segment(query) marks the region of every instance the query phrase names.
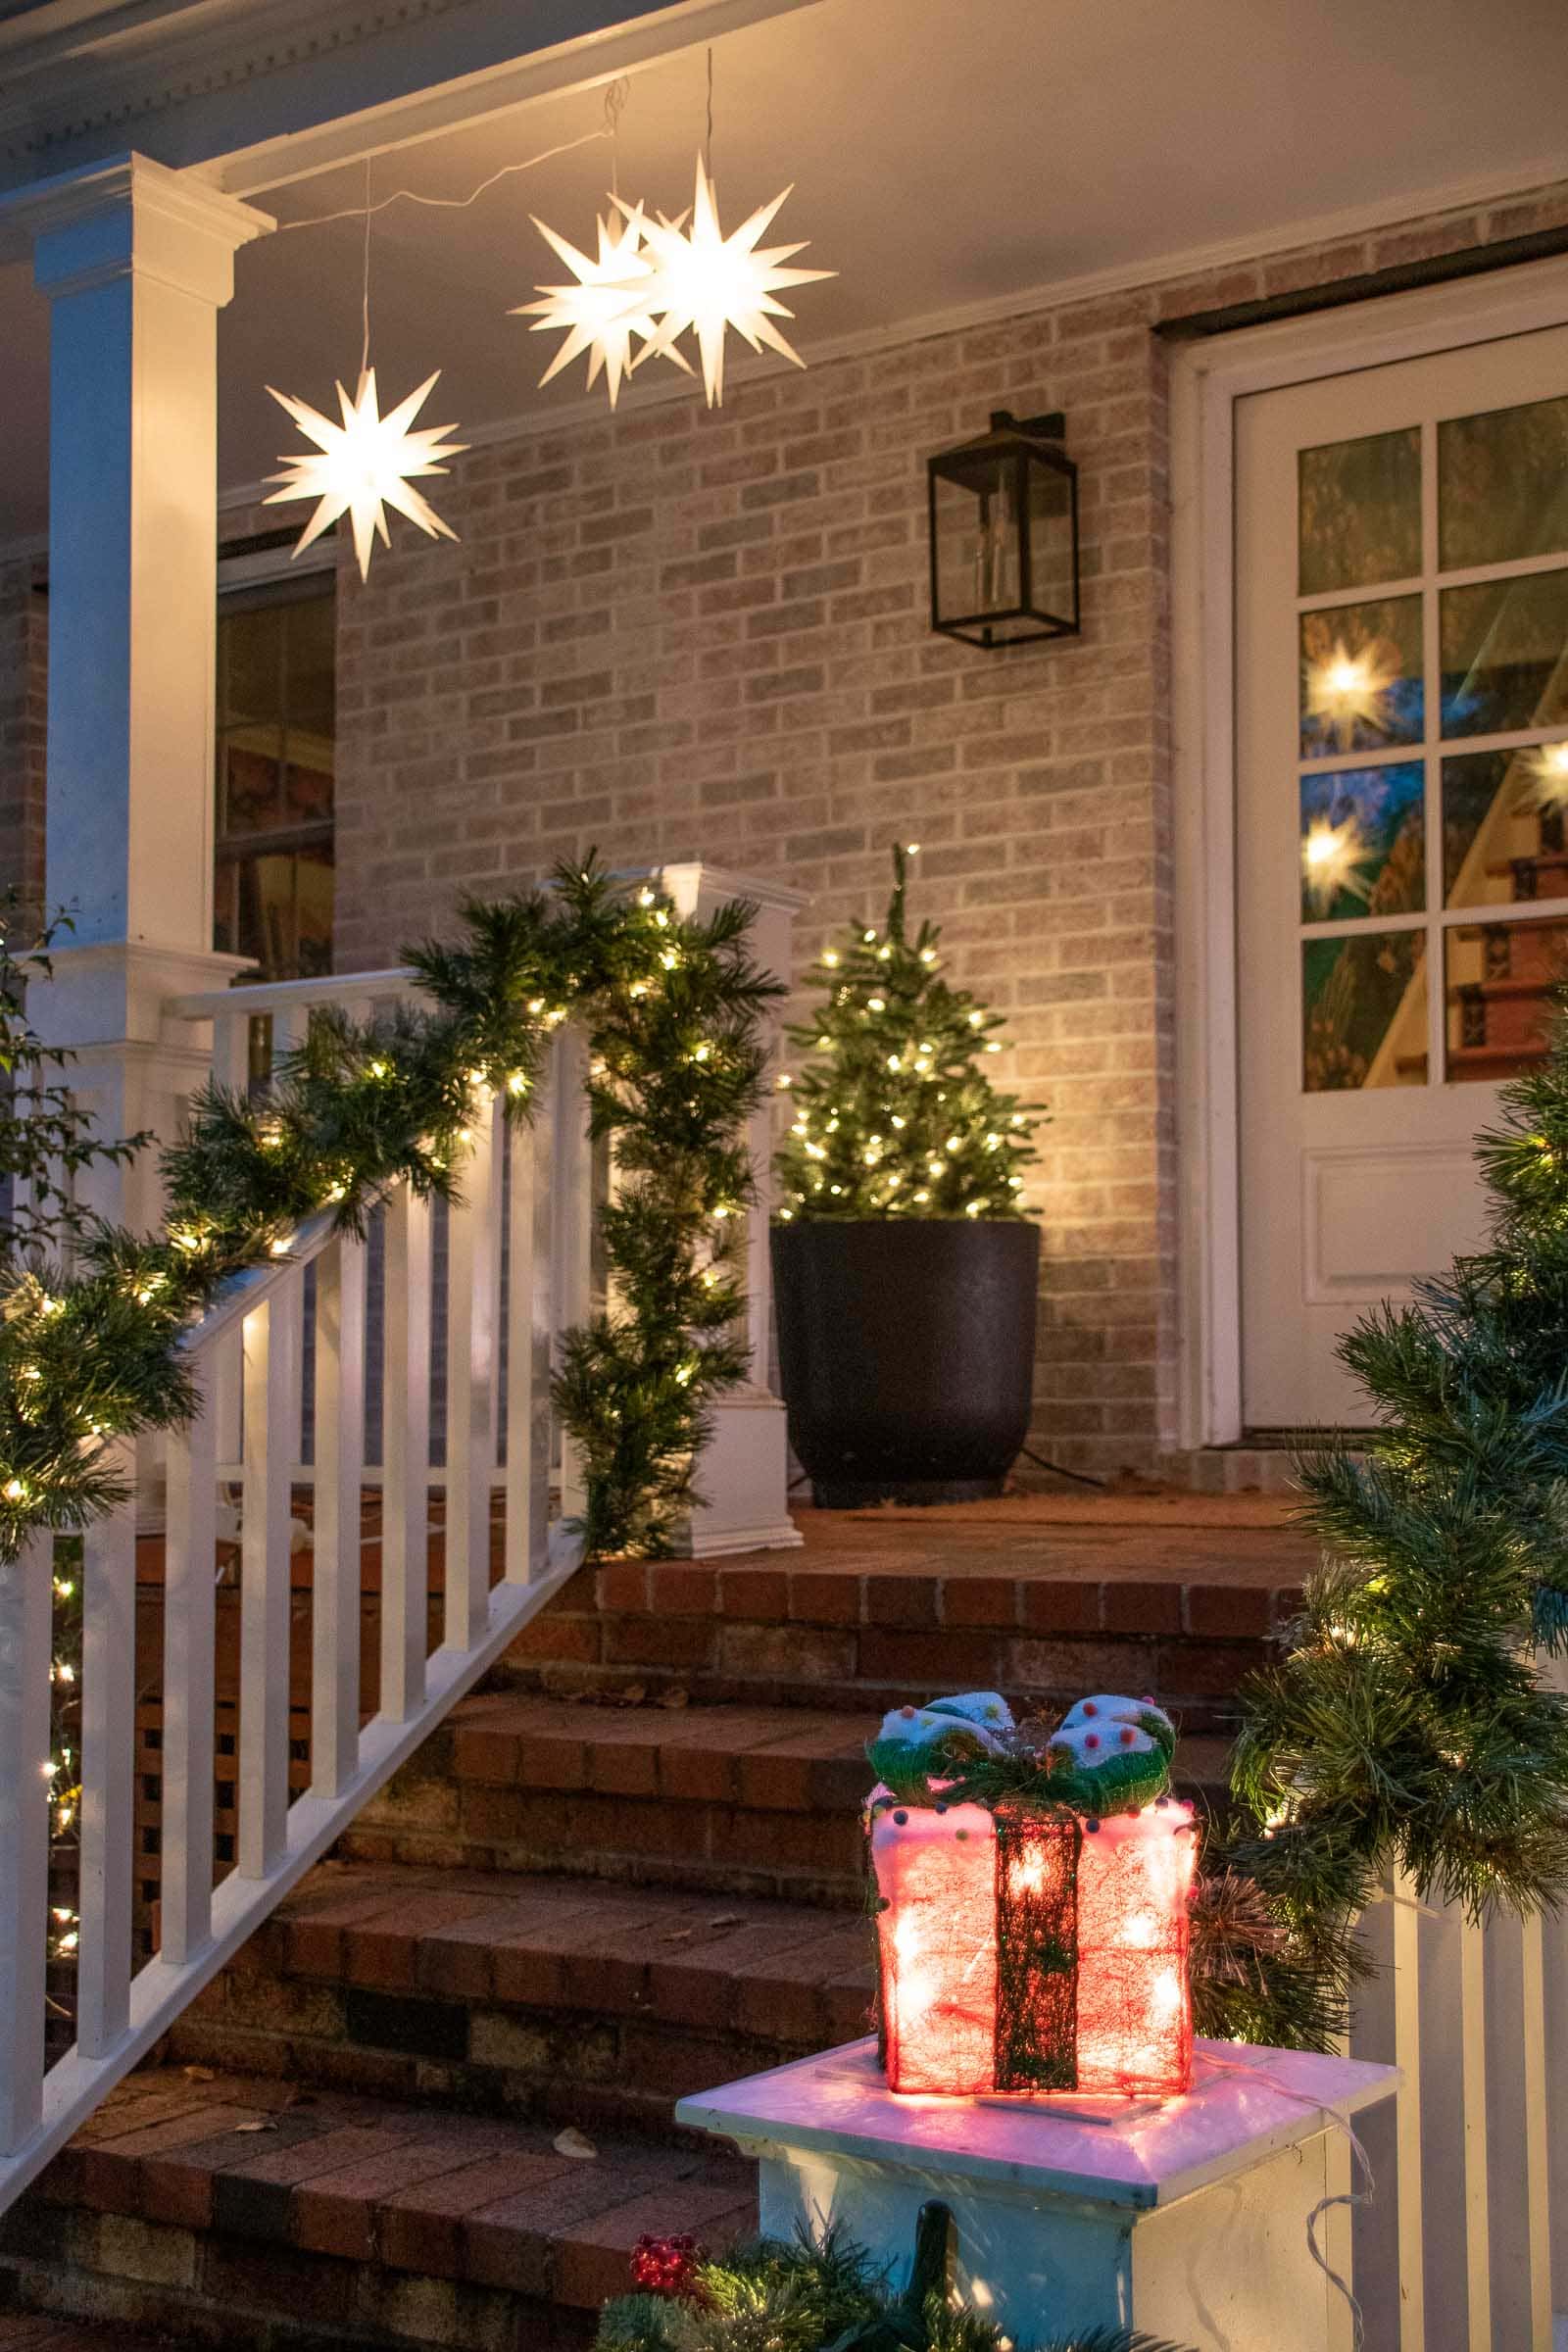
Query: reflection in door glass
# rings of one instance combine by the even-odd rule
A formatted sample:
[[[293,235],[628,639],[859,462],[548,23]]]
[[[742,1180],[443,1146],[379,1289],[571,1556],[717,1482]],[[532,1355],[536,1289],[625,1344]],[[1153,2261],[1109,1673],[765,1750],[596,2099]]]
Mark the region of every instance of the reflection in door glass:
[[[1360,933],[1336,939],[1306,941],[1302,948],[1302,1062],[1304,1091],[1314,1093],[1424,1084],[1427,1072],[1427,1009],[1424,933],[1419,930]]]
[[[1424,712],[1422,663],[1421,597],[1416,595],[1317,610],[1300,615],[1300,751],[1306,757],[1383,748],[1421,740]]]
[[[1558,569],[1442,591],[1440,602],[1442,729],[1445,736],[1491,734],[1557,724],[1568,715],[1568,569]]]
[[[1420,911],[1425,905],[1424,813],[1424,768],[1419,761],[1306,774],[1300,780],[1302,920],[1315,921]]]
[[[1459,755],[1442,762],[1445,896],[1447,906],[1528,902],[1568,896],[1568,857],[1564,836],[1568,823],[1568,743]]]
[[[1446,932],[1446,1077],[1450,1080],[1505,1080],[1534,1066],[1544,1058],[1552,1009],[1552,992],[1568,975],[1568,921],[1540,920],[1457,925]]]
[[[1568,400],[1565,396],[1441,421],[1438,430],[1440,569],[1446,570],[1524,560],[1568,549]]]
[[[1421,571],[1420,430],[1414,426],[1303,450],[1298,455],[1298,593],[1303,596],[1403,580]]]

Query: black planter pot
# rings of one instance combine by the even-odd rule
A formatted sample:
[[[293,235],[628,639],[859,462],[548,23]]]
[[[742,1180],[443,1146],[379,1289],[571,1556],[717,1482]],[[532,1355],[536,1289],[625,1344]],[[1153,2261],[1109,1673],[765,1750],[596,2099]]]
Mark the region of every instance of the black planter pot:
[[[1031,1221],[978,1220],[806,1220],[774,1226],[771,1239],[780,1365],[791,1443],[822,1507],[852,1508],[885,1500],[925,1503],[973,1499],[997,1494],[1027,1435],[1031,1406],[1040,1234]]]

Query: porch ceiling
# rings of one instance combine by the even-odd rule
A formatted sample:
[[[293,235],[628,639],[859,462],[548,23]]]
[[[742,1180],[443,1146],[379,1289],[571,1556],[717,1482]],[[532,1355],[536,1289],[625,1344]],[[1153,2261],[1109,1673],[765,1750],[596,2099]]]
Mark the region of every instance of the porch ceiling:
[[[1568,174],[1561,98],[1568,30],[1560,0],[1430,0],[1414,14],[1405,0],[827,0],[729,34],[715,49],[714,167],[726,219],[796,182],[781,227],[841,275],[803,294],[798,341],[808,360],[830,344],[1096,272],[1129,270],[1190,249],[1287,242],[1290,225],[1339,215],[1414,213],[1457,190],[1496,191]],[[439,411],[470,427],[556,411],[581,398],[580,368],[540,393],[534,384],[552,345],[504,314],[555,268],[528,221],[533,211],[583,242],[609,178],[609,147],[597,141],[500,184],[461,213],[399,205],[376,220],[372,318],[377,366],[396,388],[440,365]],[[358,361],[360,225],[348,220],[266,239],[239,257],[237,298],[221,321],[222,480],[232,489],[266,473],[288,431],[262,388],[268,378],[320,402]],[[0,540],[40,530],[45,520],[47,315],[21,266],[0,270],[0,350],[5,351],[7,430],[0,465]],[[489,172],[593,130],[603,118],[598,93],[544,99],[377,161],[374,184],[464,197]],[[620,187],[673,210],[687,201],[703,113],[702,58],[689,52],[639,72],[621,123]],[[361,202],[363,169],[356,164],[300,180],[261,199],[285,223]]]

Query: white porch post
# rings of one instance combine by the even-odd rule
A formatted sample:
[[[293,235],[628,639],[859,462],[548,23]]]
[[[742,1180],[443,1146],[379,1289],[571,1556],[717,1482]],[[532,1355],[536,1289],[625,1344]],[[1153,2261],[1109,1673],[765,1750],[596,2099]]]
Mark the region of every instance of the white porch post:
[[[209,1070],[208,1030],[170,1018],[164,1007],[173,994],[222,985],[237,961],[213,955],[213,793],[217,519],[217,311],[232,297],[234,249],[272,226],[266,215],[136,155],[30,186],[0,202],[0,239],[30,242],[37,286],[51,298],[50,491],[46,897],[50,908],[68,907],[75,928],[56,955],[54,986],[33,992],[32,1016],[45,1041],[75,1052],[70,1083],[106,1134],[174,1131],[183,1100]],[[157,1215],[156,1169],[146,1164],[95,1184],[94,1205],[136,1226]]]
[[[772,1205],[772,1107],[765,1100],[752,1118],[748,1138],[758,1195],[746,1234],[747,1335],[752,1360],[750,1380],[712,1407],[713,1436],[701,1458],[697,1480],[706,1499],[692,1515],[687,1542],[694,1558],[797,1545],[803,1541],[787,1511],[788,1448],[784,1404],[770,1387],[771,1283],[769,1229]],[[698,862],[666,865],[654,877],[682,916],[706,916],[724,902],[745,898],[759,909],[749,943],[757,962],[773,977],[791,982],[791,919],[808,903],[802,894]]]

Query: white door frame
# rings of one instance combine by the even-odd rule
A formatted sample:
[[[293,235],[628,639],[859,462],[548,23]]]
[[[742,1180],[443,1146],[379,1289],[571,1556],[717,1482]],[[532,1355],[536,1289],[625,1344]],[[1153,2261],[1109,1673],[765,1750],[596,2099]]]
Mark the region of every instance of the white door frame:
[[[1181,1338],[1178,1444],[1184,1448],[1235,1443],[1243,1434],[1241,1336],[1239,1110],[1237,1060],[1234,458],[1236,402],[1250,394],[1568,322],[1568,259],[1558,258],[1176,346],[1171,376],[1173,773],[1176,878],[1177,1093]]]

